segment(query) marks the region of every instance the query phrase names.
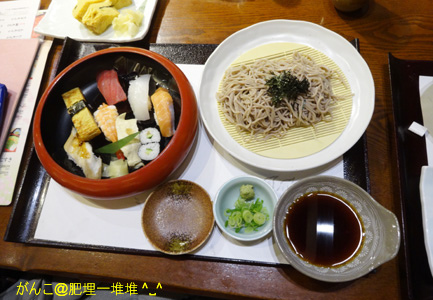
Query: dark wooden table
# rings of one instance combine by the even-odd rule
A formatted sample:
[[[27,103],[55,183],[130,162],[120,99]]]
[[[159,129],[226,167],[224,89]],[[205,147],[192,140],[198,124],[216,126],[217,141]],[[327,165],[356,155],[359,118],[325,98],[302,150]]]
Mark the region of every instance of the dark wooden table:
[[[369,5],[360,11],[350,14],[337,12],[330,0],[311,1],[283,0],[159,0],[147,39],[151,43],[202,43],[217,44],[236,31],[258,22],[274,19],[304,20],[318,24],[338,33],[349,40],[359,38],[361,53],[372,71],[376,90],[376,102],[374,115],[367,131],[368,156],[371,184],[371,194],[378,202],[395,213],[401,221],[397,166],[388,63],[388,52],[399,58],[410,59],[433,60],[433,11],[431,0],[408,1],[390,0],[369,1]],[[0,239],[0,268],[70,276],[83,279],[134,282],[145,282],[154,288],[159,281],[165,291],[185,292],[204,295],[237,299],[244,298],[281,299],[392,299],[405,298],[405,270],[402,263],[402,250],[398,257],[378,268],[376,272],[353,282],[341,284],[327,284],[307,278],[289,266],[276,267],[255,265],[121,254],[34,246],[5,242]],[[61,48],[61,41],[55,40],[43,85],[46,86],[50,79]],[[0,208],[0,237],[4,235],[12,210],[11,206]],[[50,0],[41,0],[41,8],[47,8]]]

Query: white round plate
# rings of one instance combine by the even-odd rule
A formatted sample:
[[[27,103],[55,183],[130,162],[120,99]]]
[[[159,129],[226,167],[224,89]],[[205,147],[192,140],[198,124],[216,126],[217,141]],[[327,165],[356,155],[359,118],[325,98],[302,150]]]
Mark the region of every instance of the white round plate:
[[[212,137],[230,154],[244,163],[264,169],[275,171],[297,171],[311,169],[325,164],[332,161],[342,155],[356,143],[365,131],[371,119],[374,110],[375,100],[375,92],[373,78],[369,67],[353,45],[338,34],[316,24],[302,21],[280,20],[272,20],[253,25],[237,32],[230,36],[219,45],[206,62],[202,77],[199,96],[199,103],[202,120]],[[303,44],[322,52],[334,61],[344,73],[349,83],[354,96],[351,117],[346,127],[342,133],[332,144],[320,151],[311,155],[294,159],[275,159],[256,154],[239,145],[228,133],[221,122],[218,112],[216,94],[221,80],[226,70],[235,59],[245,52],[261,45],[279,42],[289,42]]]

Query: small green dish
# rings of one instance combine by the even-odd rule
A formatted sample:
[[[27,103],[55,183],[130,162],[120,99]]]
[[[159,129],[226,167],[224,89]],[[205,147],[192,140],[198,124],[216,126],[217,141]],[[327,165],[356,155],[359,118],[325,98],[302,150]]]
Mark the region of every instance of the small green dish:
[[[278,199],[276,194],[270,185],[260,178],[248,176],[242,176],[230,180],[223,185],[219,190],[214,200],[213,207],[214,216],[217,224],[221,231],[233,238],[240,241],[253,241],[265,237],[272,229],[272,223],[274,208]],[[250,184],[254,186],[255,196],[254,201],[258,198],[263,199],[263,204],[267,209],[269,214],[269,218],[264,225],[258,227],[256,231],[245,233],[243,228],[240,232],[235,232],[235,229],[228,226],[225,228],[225,223],[228,218],[224,213],[228,209],[233,209],[240,194],[240,187],[245,184]]]

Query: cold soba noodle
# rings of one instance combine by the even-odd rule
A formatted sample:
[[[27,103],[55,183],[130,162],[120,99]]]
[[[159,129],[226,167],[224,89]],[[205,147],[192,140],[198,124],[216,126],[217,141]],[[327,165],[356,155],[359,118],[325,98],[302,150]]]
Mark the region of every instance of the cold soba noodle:
[[[217,95],[217,99],[220,103],[222,111],[229,122],[235,125],[238,130],[245,131],[257,139],[266,139],[272,137],[282,137],[287,130],[292,127],[309,126],[321,121],[332,119],[330,108],[337,99],[332,90],[331,81],[336,73],[325,66],[316,64],[312,59],[295,51],[292,60],[268,60],[264,59],[258,60],[251,64],[243,64],[229,68],[226,72],[221,84],[220,91]],[[307,91],[299,94],[292,100],[284,96],[277,104],[273,103],[273,98],[268,91],[270,78],[283,74],[286,70],[300,81],[307,80],[309,84]]]

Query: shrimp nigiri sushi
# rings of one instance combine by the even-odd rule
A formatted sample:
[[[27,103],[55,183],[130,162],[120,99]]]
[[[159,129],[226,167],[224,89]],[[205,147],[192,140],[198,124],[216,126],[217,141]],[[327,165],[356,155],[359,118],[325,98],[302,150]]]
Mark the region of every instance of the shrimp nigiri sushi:
[[[98,107],[98,109],[94,113],[94,117],[98,125],[101,129],[105,136],[108,141],[112,142],[116,142],[118,139],[116,127],[116,118],[118,117],[118,113],[117,108],[113,105],[108,105],[104,103]]]
[[[151,97],[151,100],[154,108],[155,114],[155,118],[157,123],[160,128],[161,134],[164,137],[170,137],[174,134],[175,130],[174,117],[174,111],[173,100],[167,89],[159,87]]]

